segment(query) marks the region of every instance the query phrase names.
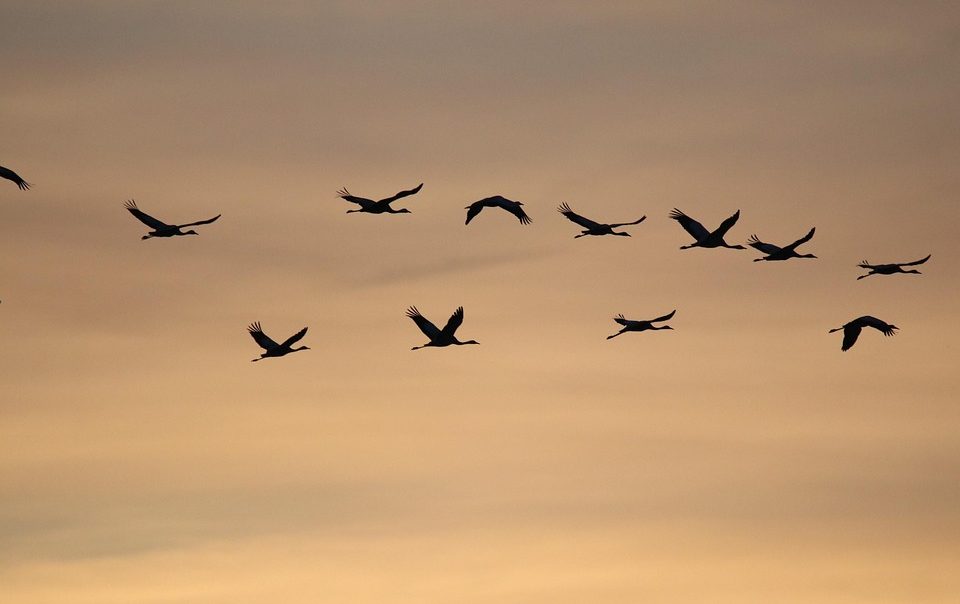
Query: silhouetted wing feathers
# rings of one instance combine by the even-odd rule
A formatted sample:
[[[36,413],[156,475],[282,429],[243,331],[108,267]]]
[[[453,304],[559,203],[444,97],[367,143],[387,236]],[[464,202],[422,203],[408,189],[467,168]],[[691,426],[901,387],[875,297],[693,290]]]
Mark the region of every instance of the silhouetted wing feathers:
[[[851,325],[849,324],[844,327],[843,331],[844,335],[842,343],[842,351],[847,351],[855,344],[861,332],[861,327],[858,325]]]
[[[651,323],[669,320],[670,319],[675,315],[676,311],[677,310],[673,310],[673,311],[666,315],[653,319],[650,321]]]
[[[135,200],[128,200],[124,205],[132,215],[146,225],[156,230],[167,228],[171,226],[141,211],[137,206]]]
[[[698,241],[705,239],[710,234],[701,223],[691,218],[678,209],[674,208],[668,216],[675,220],[692,236]]]
[[[621,223],[615,223],[608,225],[612,228],[615,228],[632,225],[638,224],[642,222],[646,219],[645,215],[640,218],[636,220],[631,222]]]
[[[758,239],[756,235],[752,235],[748,240],[748,244],[752,247],[768,255],[771,255],[781,251],[780,247],[773,244],[763,242]]]
[[[924,258],[919,260],[907,263],[901,263],[900,266],[913,266],[920,265],[924,263],[930,259],[932,255],[929,255]]]
[[[720,226],[716,229],[716,234],[723,238],[726,233],[738,220],[740,215],[740,211],[738,209],[734,214],[722,222]]]
[[[625,326],[630,322],[626,319],[623,314],[620,314],[613,318],[613,320],[619,324]]]
[[[424,183],[422,183],[414,188],[409,190],[401,191],[390,197],[380,200],[379,203],[390,203],[404,197],[416,194],[422,189]]]
[[[280,345],[283,347],[289,347],[298,341],[303,338],[309,328],[305,327],[295,334],[291,336]]]
[[[10,180],[16,184],[20,190],[27,190],[30,188],[30,184],[28,183],[15,172],[7,168],[0,166],[0,177]]]
[[[557,210],[569,220],[589,230],[600,228],[602,225],[573,212],[567,203],[562,203]]]
[[[786,249],[794,249],[805,243],[809,241],[813,238],[816,229],[814,227],[803,237],[797,240],[786,247]]]
[[[862,316],[855,321],[862,326],[869,326],[882,332],[886,336],[892,336],[896,334],[896,327],[887,323],[886,322],[871,316]]]
[[[351,195],[347,189],[343,187],[343,189],[337,191],[337,194],[341,199],[364,206],[371,205],[375,203],[373,200],[356,196]]]
[[[249,333],[259,346],[265,350],[269,351],[277,348],[278,344],[265,334],[262,330],[259,322],[253,322],[248,328]],[[300,334],[305,333],[305,330]]]
[[[441,331],[431,322],[420,313],[416,307],[411,307],[406,311],[406,316],[412,319],[423,333],[432,341],[436,339],[441,335]]]
[[[189,223],[180,225],[177,227],[180,228],[191,226],[202,225],[211,223],[219,219],[222,215],[218,214],[218,215],[212,218],[204,220]]]
[[[464,315],[464,310],[462,306],[456,309],[449,319],[442,331],[443,335],[450,337],[452,337],[463,321]]]

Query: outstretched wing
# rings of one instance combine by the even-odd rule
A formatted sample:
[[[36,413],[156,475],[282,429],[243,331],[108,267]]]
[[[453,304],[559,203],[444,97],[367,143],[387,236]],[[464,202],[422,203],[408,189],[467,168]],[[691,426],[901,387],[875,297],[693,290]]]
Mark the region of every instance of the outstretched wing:
[[[177,227],[180,228],[191,226],[202,225],[211,223],[219,219],[222,216],[219,214],[212,218],[204,220],[189,223],[180,225]]]
[[[801,245],[811,240],[815,233],[815,227],[812,227],[806,235],[787,246],[786,249],[794,250]]]
[[[748,244],[752,247],[768,255],[771,255],[781,251],[780,247],[773,244],[763,242],[758,239],[756,235],[752,235],[748,240]]]
[[[844,336],[841,349],[843,351],[849,350],[856,342],[861,332],[861,326],[858,324],[847,324],[843,330]]]
[[[628,325],[629,321],[625,318],[623,314],[619,314],[615,317],[612,319],[619,324],[624,326]]]
[[[464,315],[464,310],[462,306],[456,309],[449,319],[442,331],[443,336],[452,337],[463,321]]]
[[[343,187],[343,189],[337,191],[337,195],[342,199],[365,207],[375,204],[373,200],[356,196],[351,195],[347,189]]]
[[[612,228],[614,228],[626,226],[638,224],[642,222],[646,219],[645,215],[640,218],[636,220],[631,222],[621,223],[615,223],[608,225]]]
[[[496,205],[516,216],[521,224],[528,224],[532,222],[529,216],[524,211],[521,206],[520,202],[513,201],[499,196],[490,199],[494,200],[492,205]]]
[[[248,326],[248,331],[252,337],[261,348],[268,351],[277,348],[278,344],[269,337],[263,332],[259,322],[255,322]]]
[[[905,266],[914,266],[919,265],[924,263],[930,259],[932,255],[929,255],[924,258],[919,260],[907,263],[901,263],[898,265],[902,267]]]
[[[291,336],[280,345],[283,347],[289,347],[298,341],[303,338],[309,328],[305,327],[295,334]]]
[[[401,198],[416,194],[422,189],[423,183],[414,188],[406,191],[401,191],[390,197],[379,200],[378,204],[381,203],[388,204]]]
[[[477,216],[482,210],[484,206],[483,200],[472,203],[468,208],[467,206],[467,215],[466,219],[465,224],[469,224],[471,220]]]
[[[740,215],[740,211],[738,209],[734,214],[722,222],[720,226],[717,229],[715,233],[721,237],[723,237],[726,233],[738,220]]]
[[[125,202],[124,207],[136,218],[146,225],[156,230],[163,229],[171,226],[141,211],[137,206],[135,201],[131,199]]]
[[[28,183],[16,173],[13,170],[0,166],[0,177],[10,180],[16,184],[21,190],[27,190],[30,188],[30,184]]]
[[[674,208],[669,215],[670,218],[675,220],[692,236],[698,241],[705,239],[710,234],[701,223],[691,218],[678,209]]]
[[[666,321],[670,319],[675,315],[676,311],[677,310],[673,310],[673,311],[666,315],[650,320],[649,322],[653,323],[655,322]]]
[[[896,335],[897,327],[886,322],[871,316],[863,316],[856,320],[859,325],[871,327],[878,330],[886,336],[891,336]]]
[[[441,335],[441,331],[431,322],[422,315],[416,307],[411,306],[406,312],[406,316],[412,319],[423,333],[432,341],[436,339]]]
[[[603,225],[586,218],[572,211],[568,204],[564,202],[558,207],[558,211],[569,220],[589,230],[601,228]]]
[[[864,260],[856,266],[866,269],[873,269],[884,265],[874,265],[870,264],[867,260]]]

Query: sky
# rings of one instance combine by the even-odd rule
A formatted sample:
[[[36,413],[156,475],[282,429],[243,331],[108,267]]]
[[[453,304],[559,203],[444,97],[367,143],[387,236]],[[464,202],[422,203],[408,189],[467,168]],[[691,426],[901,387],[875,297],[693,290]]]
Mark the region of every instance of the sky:
[[[0,599],[11,604],[510,603],[947,603],[960,594],[960,406],[956,190],[960,184],[960,8],[941,2],[254,2],[3,1],[0,162],[34,184],[28,192],[0,180]],[[712,228],[739,208],[741,216],[726,240],[789,243],[816,226],[816,236],[802,248],[819,259],[756,264],[757,251],[677,249],[691,239],[667,214],[675,206]],[[403,313],[412,304],[440,325],[458,305],[466,309],[459,336],[482,345],[409,351],[427,340]],[[126,199],[168,223],[224,216],[192,237],[141,241],[146,229],[123,209]],[[554,210],[561,201],[599,222],[648,218],[626,237],[584,237]],[[424,182],[423,191],[396,204],[410,215],[347,214],[337,189],[376,199]],[[278,341],[308,325],[304,352],[251,364],[260,351],[244,328],[255,320]],[[868,329],[848,353],[828,330],[866,313],[899,326],[893,339]],[[490,209],[466,226],[464,205],[497,194],[525,203],[532,225]],[[859,261],[903,262],[931,255],[922,274],[857,279]],[[611,317],[652,318],[675,309],[672,330],[604,338],[619,329]]]

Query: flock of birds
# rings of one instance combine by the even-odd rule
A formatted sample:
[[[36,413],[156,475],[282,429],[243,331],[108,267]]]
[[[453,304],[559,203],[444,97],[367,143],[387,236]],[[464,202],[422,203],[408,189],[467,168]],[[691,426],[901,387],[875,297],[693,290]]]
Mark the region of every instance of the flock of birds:
[[[695,240],[679,249],[724,247],[743,251],[745,246],[728,244],[724,238],[740,217],[739,209],[712,231],[677,208],[668,214]],[[430,341],[411,350],[456,345],[480,344],[474,340],[460,341],[455,335],[464,320],[464,307],[457,308],[442,329],[423,316],[416,307],[410,307],[406,314]],[[222,216],[181,224],[168,224],[140,210],[133,199],[123,205],[134,217],[151,229],[142,239],[191,235],[198,235],[194,229],[182,230],[187,227],[211,224]],[[422,183],[412,189],[399,192],[392,196],[378,200],[354,196],[345,188],[336,192],[340,198],[358,206],[346,213],[395,214],[411,212],[407,208],[395,209],[391,203],[416,194],[424,187]],[[583,229],[576,237],[613,235],[630,237],[628,232],[614,230],[642,223],[646,216],[630,222],[604,223],[596,222],[573,211],[567,203],[562,203],[557,210],[566,218]],[[279,344],[264,333],[258,321],[247,327],[251,336],[264,352],[253,361],[282,356],[310,348],[306,346],[293,347],[308,332],[305,327]],[[812,239],[816,229],[812,227],[806,235],[785,246],[767,243],[752,235],[748,241],[749,246],[765,255],[753,261],[783,261],[795,258],[818,258],[812,254],[799,254],[797,248]],[[871,316],[862,316],[828,332],[843,331],[842,351],[847,351],[855,344],[863,328],[870,327],[888,336],[896,335],[898,327]],[[512,214],[524,225],[533,222],[524,210],[523,203],[500,196],[493,196],[476,201],[465,208],[467,225],[486,208],[498,208]],[[650,320],[631,320],[620,314],[612,320],[623,327],[615,334],[608,336],[608,340],[628,332],[674,329],[668,325],[656,325],[670,320],[675,314],[674,310],[667,314]],[[857,266],[870,271],[856,279],[862,279],[872,275],[921,274],[919,270],[903,268],[925,264],[931,255],[915,261],[900,263],[872,264],[865,260]],[[12,181],[21,190],[29,190],[31,185],[11,169],[0,166],[0,177]]]

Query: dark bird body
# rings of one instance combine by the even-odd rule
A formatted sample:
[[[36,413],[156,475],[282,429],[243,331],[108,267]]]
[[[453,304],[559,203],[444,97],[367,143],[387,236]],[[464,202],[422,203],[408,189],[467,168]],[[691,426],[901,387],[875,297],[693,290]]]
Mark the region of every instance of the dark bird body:
[[[337,192],[338,196],[342,199],[360,205],[359,209],[348,210],[347,213],[360,212],[375,214],[390,213],[412,213],[407,209],[394,209],[390,204],[399,199],[416,194],[422,189],[424,183],[422,183],[411,190],[401,191],[390,197],[376,201],[369,199],[351,195],[348,190],[344,188]]]
[[[616,232],[612,229],[625,226],[638,224],[644,221],[646,216],[632,222],[607,224],[598,223],[573,212],[567,203],[562,203],[558,208],[559,212],[564,215],[567,219],[584,228],[581,234],[574,236],[577,238],[589,235],[599,236],[606,235],[630,236],[630,234],[625,232]]]
[[[843,330],[844,335],[842,345],[842,351],[847,351],[855,344],[861,332],[862,328],[869,327],[876,329],[888,337],[896,334],[898,327],[871,316],[862,316],[847,323],[840,327],[830,330],[829,333]]]
[[[670,330],[674,329],[670,325],[660,326],[653,325],[656,323],[666,321],[672,318],[676,312],[675,310],[668,314],[651,320],[633,320],[627,319],[621,314],[614,318],[613,320],[624,327],[617,333],[609,336],[605,339],[611,339],[624,333],[634,331],[638,332],[652,330]]]
[[[760,241],[756,235],[752,235],[748,241],[750,246],[766,254],[764,258],[756,258],[753,262],[766,261],[781,261],[793,258],[818,258],[812,254],[798,254],[795,249],[804,243],[811,240],[815,232],[815,228],[811,228],[806,235],[787,246],[781,247]]]
[[[0,165],[0,177],[14,182],[20,190],[27,190],[30,188],[30,184],[28,183],[14,171]]]
[[[521,224],[528,224],[532,222],[531,218],[522,210],[523,203],[507,199],[501,196],[493,196],[475,202],[466,207],[467,213],[465,224],[469,224],[485,207],[500,208],[512,214],[517,217]]]
[[[479,344],[479,342],[472,340],[461,342],[455,337],[455,333],[462,323],[464,316],[463,307],[459,307],[451,316],[442,330],[438,328],[421,314],[416,307],[411,307],[406,311],[406,316],[412,319],[423,333],[431,340],[427,343],[421,346],[412,347],[412,351],[427,347],[443,347],[454,345]]]
[[[859,280],[875,274],[884,275],[890,275],[898,273],[909,274],[923,274],[917,270],[904,270],[902,267],[922,265],[931,258],[931,254],[923,258],[914,262],[872,265],[866,260],[862,261],[858,266],[870,271],[865,275],[861,275],[856,279]]]
[[[256,342],[265,352],[261,353],[260,358],[252,359],[253,362],[272,357],[280,357],[290,353],[310,349],[306,346],[301,346],[297,348],[292,348],[292,345],[302,339],[306,333],[308,328],[304,328],[283,342],[279,344],[266,335],[262,330],[259,322],[253,322],[247,329],[251,336]]]
[[[137,206],[134,200],[128,200],[125,204],[126,209],[135,217],[153,230],[141,238],[144,240],[155,237],[167,237],[187,235],[199,235],[195,230],[183,231],[181,229],[185,227],[207,224],[214,222],[222,216],[218,215],[210,219],[177,225],[169,225],[141,211]]]
[[[711,233],[701,223],[691,218],[676,208],[670,213],[669,218],[676,220],[696,241],[691,244],[679,247],[682,249],[688,249],[694,247],[712,248],[723,247],[734,249],[747,249],[740,245],[729,245],[724,241],[724,237],[727,232],[739,219],[740,211],[738,210],[730,217],[723,221],[719,227]]]

